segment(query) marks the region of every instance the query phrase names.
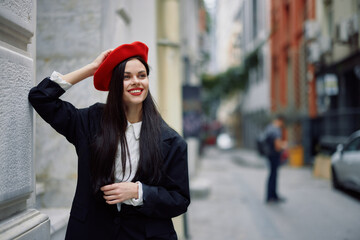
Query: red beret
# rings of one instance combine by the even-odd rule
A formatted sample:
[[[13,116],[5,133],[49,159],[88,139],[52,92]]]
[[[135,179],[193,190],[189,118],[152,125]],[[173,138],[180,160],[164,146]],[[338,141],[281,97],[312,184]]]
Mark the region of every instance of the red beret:
[[[137,41],[130,44],[124,44],[111,51],[111,52],[101,64],[97,70],[94,75],[94,85],[97,90],[104,91],[109,91],[109,85],[112,75],[113,69],[121,62],[131,57],[139,56],[147,62],[148,49],[147,45],[141,42]]]

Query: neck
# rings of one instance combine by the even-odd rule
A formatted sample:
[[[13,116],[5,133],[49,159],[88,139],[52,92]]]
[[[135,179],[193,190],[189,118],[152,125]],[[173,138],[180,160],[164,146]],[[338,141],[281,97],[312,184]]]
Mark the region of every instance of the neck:
[[[126,115],[127,119],[130,123],[134,123],[142,121],[142,106],[140,105],[136,105],[138,106],[127,106],[126,109]]]

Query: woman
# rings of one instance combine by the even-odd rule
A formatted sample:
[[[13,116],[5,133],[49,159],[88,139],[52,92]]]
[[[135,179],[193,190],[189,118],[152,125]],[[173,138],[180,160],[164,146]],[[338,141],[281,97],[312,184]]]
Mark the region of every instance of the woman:
[[[41,117],[75,146],[78,157],[78,181],[72,206],[66,235],[66,239],[177,239],[171,219],[187,211],[190,201],[187,162],[187,146],[184,140],[163,121],[155,106],[149,91],[149,68],[147,64],[148,47],[144,43],[135,42],[130,44],[124,44],[113,50],[108,50],[99,55],[91,64],[65,75],[54,72],[50,78],[46,78],[30,91],[29,100]],[[97,90],[109,91],[106,104],[98,103],[84,109],[77,109],[69,103],[58,99],[69,87],[94,74],[94,85]]]

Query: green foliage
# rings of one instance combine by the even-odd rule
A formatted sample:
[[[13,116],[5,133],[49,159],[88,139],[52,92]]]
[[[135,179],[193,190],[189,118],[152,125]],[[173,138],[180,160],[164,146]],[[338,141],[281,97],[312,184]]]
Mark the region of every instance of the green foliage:
[[[243,91],[246,89],[248,82],[248,78],[250,69],[255,67],[258,65],[258,61],[259,47],[247,56],[245,58],[244,62],[240,66],[230,67],[227,71],[214,75],[207,74],[203,74],[201,78],[202,79],[203,95],[203,101],[205,112],[209,113],[211,108],[219,103],[221,98],[225,98],[235,92],[239,91]]]
[[[230,68],[225,72],[216,75],[204,74],[201,76],[202,81],[203,93],[202,95],[203,109],[207,116],[215,117],[217,107],[220,103],[220,99],[225,98],[230,95],[237,91],[245,89],[247,81],[247,77],[245,72],[239,67],[234,67]]]
[[[233,67],[224,72],[216,75],[202,74],[202,83],[203,89],[211,95],[216,98],[220,98],[232,93],[233,91],[240,90],[245,88],[246,84],[247,77],[242,70],[241,67]]]

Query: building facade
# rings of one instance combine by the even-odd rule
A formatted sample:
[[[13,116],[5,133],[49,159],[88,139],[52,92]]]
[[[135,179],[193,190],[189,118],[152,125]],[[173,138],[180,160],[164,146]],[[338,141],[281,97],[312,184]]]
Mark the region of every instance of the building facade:
[[[359,1],[353,0],[340,2],[331,0],[317,1],[312,0],[292,1],[272,0],[271,5],[271,90],[271,112],[276,113],[282,113],[289,118],[288,137],[291,146],[300,148],[301,163],[312,163],[316,155],[320,153],[329,155],[335,151],[337,144],[344,142],[347,136],[359,128],[359,79],[358,75],[359,29]]]
[[[269,1],[263,0],[243,0],[240,11],[242,26],[241,44],[242,54],[242,63],[248,74],[248,79],[247,86],[241,101],[242,135],[242,143],[244,147],[255,148],[256,137],[259,133],[269,121],[270,107],[270,93],[269,89],[270,85],[270,46],[268,41],[270,32],[270,8]]]
[[[28,92],[34,83],[35,73],[36,39],[34,35],[36,31],[36,1],[1,1],[0,6],[0,67],[1,71],[0,78],[0,99],[1,103],[0,112],[0,136],[1,140],[0,155],[0,239],[34,239],[45,240],[50,238],[50,222],[47,216],[35,209],[35,181],[33,127],[33,112],[27,100]]]
[[[271,84],[270,88],[271,104],[271,111],[274,113],[281,113],[287,117],[287,139],[289,142],[290,150],[297,150],[290,154],[290,156],[299,159],[297,165],[301,165],[305,162],[310,163],[314,154],[316,142],[314,135],[314,129],[312,123],[313,119],[316,115],[316,94],[314,72],[314,64],[309,59],[308,47],[310,43],[308,33],[306,31],[306,23],[312,21],[315,17],[315,1],[311,0],[290,1],[274,0],[271,3],[271,29],[272,33],[270,38],[271,46]]]
[[[215,61],[216,63],[214,67],[216,69],[211,69],[214,73],[218,73],[226,71],[229,67],[236,66],[240,65],[240,38],[242,27],[240,17],[240,11],[243,0],[224,0],[220,1],[216,1],[216,12],[214,16],[215,26],[215,49],[212,50],[215,51]]]
[[[360,57],[359,33],[360,27],[360,1],[356,0],[343,1],[345,2],[333,1],[326,1],[316,2],[316,19],[312,22],[314,30],[313,46],[318,46],[319,51],[310,50],[312,54],[313,58],[311,59],[315,66],[316,88],[317,117],[313,124],[319,129],[318,144],[321,152],[331,154],[336,148],[337,144],[343,143],[350,134],[355,131],[360,129],[360,67],[359,63]]]

